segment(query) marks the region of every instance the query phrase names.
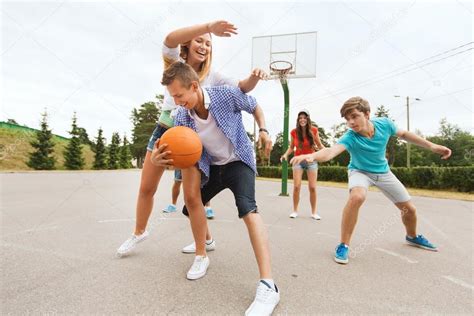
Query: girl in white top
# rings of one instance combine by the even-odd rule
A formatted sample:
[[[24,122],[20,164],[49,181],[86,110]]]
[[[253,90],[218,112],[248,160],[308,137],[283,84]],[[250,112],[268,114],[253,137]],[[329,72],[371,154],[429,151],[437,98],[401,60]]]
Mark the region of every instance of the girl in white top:
[[[229,37],[237,33],[234,25],[226,21],[215,21],[208,23],[182,28],[169,33],[164,40],[163,53],[164,65],[165,69],[174,62],[180,60],[186,62],[198,73],[201,83],[205,86],[230,85],[237,86],[245,93],[254,89],[260,79],[265,79],[266,73],[259,69],[254,69],[248,78],[239,81],[230,79],[223,76],[211,70],[212,58],[212,41],[211,34],[222,37]],[[124,256],[134,249],[137,244],[147,238],[149,234],[146,230],[146,226],[153,207],[154,195],[156,191],[164,169],[151,163],[151,152],[156,141],[167,129],[173,126],[172,111],[177,107],[173,100],[165,89],[164,105],[156,128],[150,140],[142,171],[139,193],[136,209],[136,224],[134,234],[117,249],[117,256]],[[208,231],[206,238],[209,242],[207,247],[208,251],[214,249],[215,245]],[[193,244],[184,248],[183,252],[190,252],[195,248]]]

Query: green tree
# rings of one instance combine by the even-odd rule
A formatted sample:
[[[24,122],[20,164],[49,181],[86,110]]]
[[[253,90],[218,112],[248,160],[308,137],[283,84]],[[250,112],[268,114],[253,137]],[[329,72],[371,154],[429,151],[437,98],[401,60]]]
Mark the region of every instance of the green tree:
[[[112,136],[111,142],[108,148],[108,154],[107,165],[108,169],[118,169],[119,167],[120,146],[120,137],[118,133],[114,132]]]
[[[348,129],[347,124],[344,122],[339,124],[335,125],[332,126],[330,136],[331,143],[334,144],[341,138]],[[330,165],[348,166],[350,160],[350,156],[348,152],[346,151],[345,151],[339,155],[328,162]]]
[[[143,104],[137,109],[133,109],[132,112],[131,119],[133,124],[132,141],[130,147],[132,155],[137,161],[137,166],[141,169],[146,153],[146,148],[153,131],[155,128],[158,121],[158,118],[161,113],[161,106],[163,102],[163,95],[157,95],[157,102],[148,102]]]
[[[103,136],[103,131],[100,127],[98,133],[94,147],[93,145],[93,150],[95,154],[95,160],[94,158],[93,168],[97,170],[100,170],[107,169],[107,165],[106,161],[107,155],[105,142],[105,138]]]
[[[69,170],[79,170],[83,169],[85,163],[84,159],[82,155],[82,146],[77,125],[77,119],[75,111],[74,113],[72,123],[72,128],[69,133],[71,137],[64,153],[64,160],[65,158],[64,166]]]
[[[36,170],[50,170],[55,169],[55,165],[56,161],[52,154],[54,151],[54,143],[52,139],[52,133],[48,126],[47,117],[47,111],[41,114],[42,118],[40,123],[42,129],[36,132],[36,139],[30,142],[31,146],[36,150],[28,155],[30,156],[27,166]]]
[[[284,140],[283,136],[283,132],[281,132],[276,135],[275,145],[274,143],[272,150],[270,154],[270,164],[276,166],[281,165],[280,158],[284,153],[285,151],[283,147],[283,140]],[[291,159],[291,157],[288,158]]]
[[[130,150],[130,145],[125,135],[124,134],[122,146],[120,148],[120,153],[119,164],[120,168],[125,169],[133,168],[132,167],[131,159],[133,158]]]
[[[92,143],[92,142],[89,138],[88,134],[85,128],[81,127],[77,127],[78,131],[79,138],[81,142],[81,144],[86,145],[91,145]]]

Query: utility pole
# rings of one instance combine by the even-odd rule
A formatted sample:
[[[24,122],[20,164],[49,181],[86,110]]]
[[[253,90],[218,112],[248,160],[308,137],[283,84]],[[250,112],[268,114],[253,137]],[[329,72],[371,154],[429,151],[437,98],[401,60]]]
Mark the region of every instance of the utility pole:
[[[410,98],[408,95],[406,98],[407,116],[407,131],[410,131],[410,113],[409,108],[410,102]],[[410,157],[410,145],[411,145],[408,141],[407,144],[407,168],[411,168]],[[417,101],[421,101],[421,99],[417,98],[414,99]],[[399,95],[395,95],[394,97],[400,97]]]

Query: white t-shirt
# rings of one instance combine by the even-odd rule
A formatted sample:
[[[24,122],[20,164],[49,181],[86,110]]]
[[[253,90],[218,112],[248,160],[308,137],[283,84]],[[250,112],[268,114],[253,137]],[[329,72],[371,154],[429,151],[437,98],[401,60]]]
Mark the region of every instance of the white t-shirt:
[[[217,72],[212,71],[212,65],[208,74],[204,80],[199,84],[203,87],[216,86],[227,85],[237,87],[239,82],[239,80],[233,78],[229,78],[224,76]],[[170,48],[163,44],[162,52],[163,56],[177,61],[185,62],[186,61],[179,56],[180,52],[180,47]],[[163,105],[162,109],[165,111],[167,110],[171,111],[176,110],[177,106],[174,101],[174,100],[169,94],[168,90],[165,87]]]
[[[201,118],[192,110],[189,110],[189,114],[194,120],[197,132],[204,147],[211,157],[211,165],[224,165],[231,162],[240,160],[235,153],[235,148],[231,142],[217,125],[215,120],[210,111],[206,120]],[[204,105],[207,110],[210,104],[210,98],[206,90],[202,88],[204,99]]]

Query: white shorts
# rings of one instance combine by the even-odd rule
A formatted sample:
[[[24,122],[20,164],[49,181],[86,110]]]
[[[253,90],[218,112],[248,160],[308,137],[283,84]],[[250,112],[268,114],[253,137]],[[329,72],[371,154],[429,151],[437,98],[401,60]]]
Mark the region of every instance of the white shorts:
[[[396,177],[391,171],[383,174],[368,173],[368,172],[357,170],[351,169],[348,171],[349,185],[349,191],[355,187],[362,187],[367,190],[370,186],[375,186],[379,188],[385,196],[386,196],[394,203],[408,202],[411,198],[409,194],[404,186]]]

